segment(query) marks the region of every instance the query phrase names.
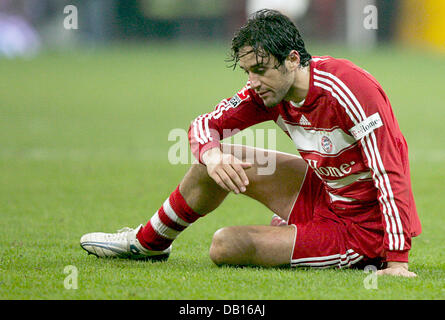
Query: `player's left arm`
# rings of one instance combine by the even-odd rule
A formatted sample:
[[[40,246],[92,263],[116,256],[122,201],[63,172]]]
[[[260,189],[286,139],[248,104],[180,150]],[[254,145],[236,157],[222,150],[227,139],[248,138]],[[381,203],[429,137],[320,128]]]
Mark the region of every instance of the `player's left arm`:
[[[374,78],[365,72],[353,71],[350,75],[345,77],[345,88],[346,104],[350,110],[352,125],[349,131],[359,143],[366,166],[371,170],[374,183],[377,189],[379,203],[382,215],[382,221],[384,228],[384,246],[386,253],[387,268],[378,272],[380,274],[386,274],[408,276],[416,276],[408,270],[408,257],[411,246],[411,239],[410,210],[415,210],[410,200],[411,190],[409,171],[407,144],[400,130],[389,101],[383,90]]]

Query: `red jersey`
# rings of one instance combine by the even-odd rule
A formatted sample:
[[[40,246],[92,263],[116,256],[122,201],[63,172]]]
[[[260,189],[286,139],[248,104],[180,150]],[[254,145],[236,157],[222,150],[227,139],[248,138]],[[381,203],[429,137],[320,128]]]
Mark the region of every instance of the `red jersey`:
[[[255,91],[251,89],[249,83],[232,97],[221,101],[212,112],[197,117],[190,126],[189,135],[192,152],[202,164],[201,157],[206,150],[220,145],[220,141],[236,129],[240,130],[264,121],[272,120],[293,140],[300,155],[307,163],[322,181],[326,192],[330,199],[330,210],[334,216],[329,218],[338,219],[349,225],[351,232],[351,241],[365,248],[372,242],[373,232],[384,233],[384,242],[381,246],[388,261],[408,261],[408,253],[411,246],[411,237],[421,234],[421,227],[416,209],[411,187],[407,144],[401,132],[392,110],[389,100],[379,83],[367,72],[346,60],[324,56],[313,57],[310,63],[310,84],[308,93],[304,101],[299,104],[283,101],[271,108],[266,107]],[[364,249],[365,253],[372,257],[376,251]]]

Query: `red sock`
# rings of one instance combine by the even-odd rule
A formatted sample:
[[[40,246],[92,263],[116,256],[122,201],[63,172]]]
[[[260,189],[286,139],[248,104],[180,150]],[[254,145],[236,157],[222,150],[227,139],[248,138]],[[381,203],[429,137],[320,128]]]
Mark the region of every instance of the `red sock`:
[[[169,247],[173,241],[178,235],[192,223],[202,216],[195,212],[188,206],[188,205],[179,191],[179,185],[164,203],[163,205],[154,215],[142,229],[138,232],[137,237],[142,246],[150,250],[163,250]]]

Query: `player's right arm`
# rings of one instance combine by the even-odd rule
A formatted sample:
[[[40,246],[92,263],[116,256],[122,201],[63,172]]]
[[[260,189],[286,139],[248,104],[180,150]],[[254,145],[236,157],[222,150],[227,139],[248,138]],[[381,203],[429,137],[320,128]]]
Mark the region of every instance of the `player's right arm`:
[[[243,88],[232,97],[221,101],[212,112],[198,116],[191,124],[189,130],[189,140],[192,152],[197,160],[202,164],[206,165],[209,176],[222,188],[229,192],[232,191],[236,193],[244,192],[249,182],[246,173],[243,171],[253,165],[243,161],[230,154],[222,153],[220,140],[229,137],[246,128],[261,122],[269,120],[275,120],[277,116],[276,108],[266,108],[251,89],[249,83]]]
[[[245,192],[249,181],[247,176],[244,170],[252,166],[251,163],[244,162],[230,154],[224,154],[218,147],[207,150],[202,157],[204,163],[207,167],[208,174],[219,186],[229,192],[232,191],[237,194],[241,192]]]

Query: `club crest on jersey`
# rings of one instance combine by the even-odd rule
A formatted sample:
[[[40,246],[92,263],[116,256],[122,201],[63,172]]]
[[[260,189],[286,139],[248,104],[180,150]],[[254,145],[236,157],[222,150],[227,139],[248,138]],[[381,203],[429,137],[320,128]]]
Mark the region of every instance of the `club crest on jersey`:
[[[321,145],[324,151],[328,153],[331,153],[333,149],[333,145],[331,141],[327,136],[323,136],[321,139]]]

